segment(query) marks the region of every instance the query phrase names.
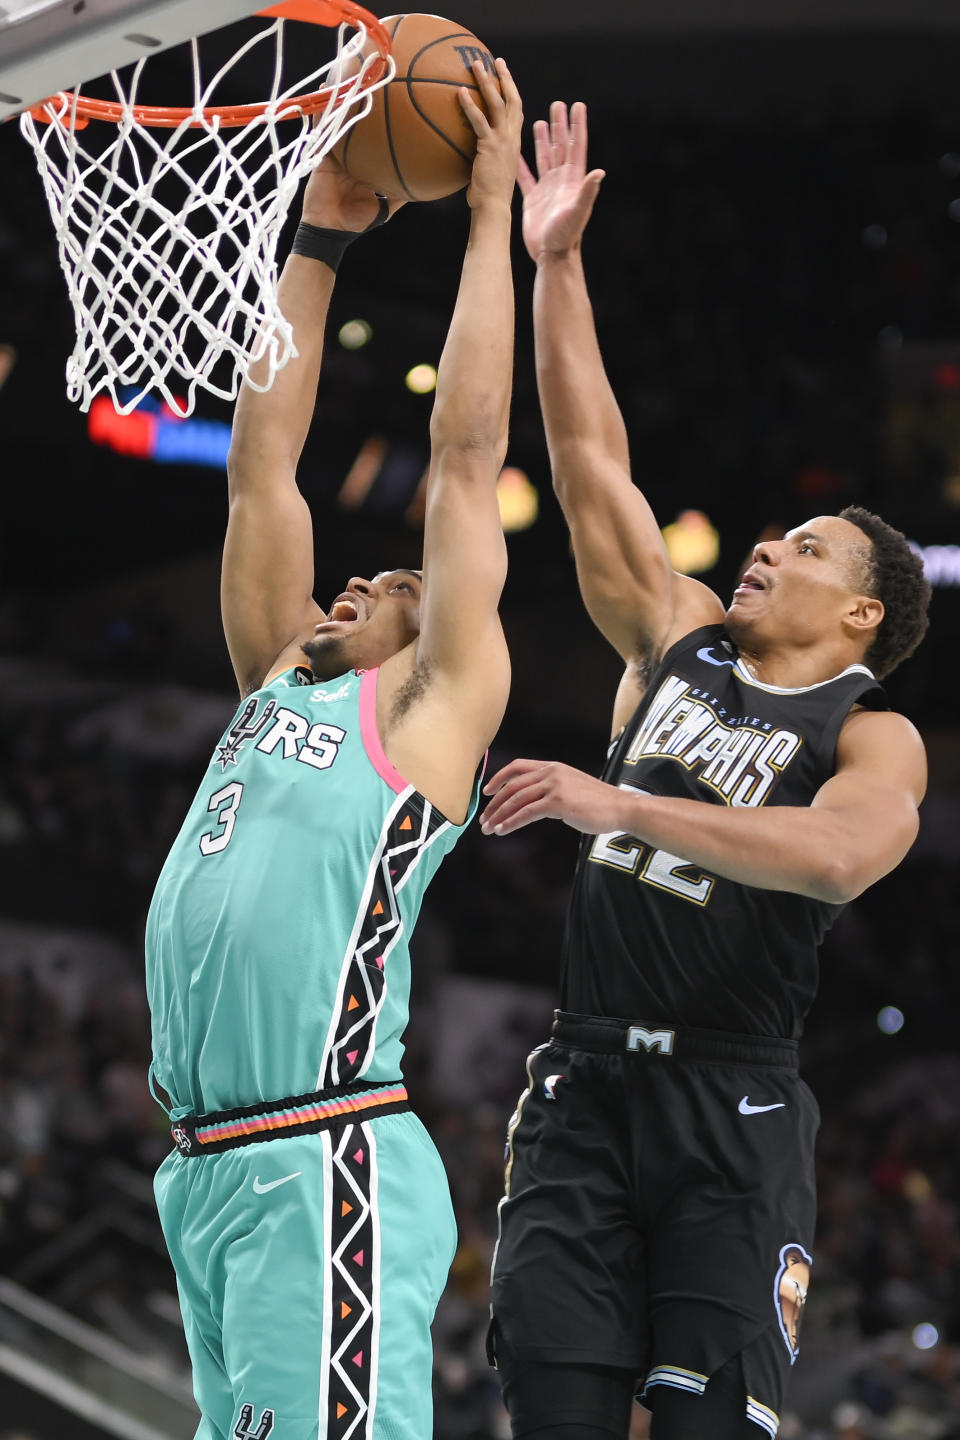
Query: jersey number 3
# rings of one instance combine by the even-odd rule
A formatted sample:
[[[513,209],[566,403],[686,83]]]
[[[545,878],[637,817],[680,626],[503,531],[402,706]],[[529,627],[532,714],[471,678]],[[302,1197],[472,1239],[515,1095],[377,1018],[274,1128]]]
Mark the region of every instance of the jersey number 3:
[[[216,813],[219,830],[209,832],[201,836],[199,841],[201,852],[206,856],[218,853],[224,850],[231,840],[235,826],[237,813],[243,793],[243,784],[239,782],[232,782],[216,792],[211,796],[207,806],[208,811]]]
[[[589,853],[589,860],[636,875],[638,879],[701,906],[706,905],[715,883],[714,877],[703,873],[682,858],[665,851],[651,848],[630,835],[612,832],[595,837]],[[636,793],[649,793],[636,786],[622,784],[617,788]]]

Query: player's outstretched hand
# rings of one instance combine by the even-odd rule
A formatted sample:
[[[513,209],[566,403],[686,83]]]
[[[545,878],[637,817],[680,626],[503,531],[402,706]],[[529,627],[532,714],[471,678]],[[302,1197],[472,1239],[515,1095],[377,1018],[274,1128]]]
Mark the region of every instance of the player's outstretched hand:
[[[546,254],[563,254],[578,246],[606,172],[597,168],[587,173],[587,109],[582,102],[575,102],[568,113],[564,102],[556,101],[551,105],[549,121],[536,121],[533,128],[537,179],[521,157],[518,178],[523,197],[523,236],[529,254],[536,263]]]
[[[506,835],[535,821],[550,818],[561,820],[584,834],[602,834],[622,829],[624,793],[615,787],[564,764],[526,759],[516,759],[498,771],[483,788],[483,794],[492,797],[480,819],[481,830],[486,834]]]
[[[495,73],[488,71],[481,60],[474,61],[472,69],[486,108],[486,115],[468,88],[462,87],[458,92],[460,103],[477,139],[477,149],[467,194],[468,203],[474,211],[490,201],[510,203],[517,176],[523,118],[522,101],[505,61],[498,57],[494,62]]]
[[[322,228],[358,232],[364,231],[377,219],[381,202],[372,187],[354,179],[332,154],[327,154],[310,176],[304,194],[302,218],[306,223]],[[390,197],[388,219],[407,201]]]

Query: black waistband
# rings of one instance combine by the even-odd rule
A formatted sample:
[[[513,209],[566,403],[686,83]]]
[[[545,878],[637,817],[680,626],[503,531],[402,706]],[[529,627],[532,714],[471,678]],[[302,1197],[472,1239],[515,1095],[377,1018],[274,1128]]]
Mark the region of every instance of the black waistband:
[[[361,1122],[384,1115],[410,1110],[407,1094],[402,1082],[384,1084],[356,1083],[312,1093],[200,1115],[186,1115],[171,1124],[171,1135],[181,1155],[191,1158],[273,1139],[313,1133],[354,1122]]]
[[[679,1060],[703,1060],[734,1064],[762,1065],[795,1070],[798,1066],[796,1041],[771,1037],[746,1035],[732,1032],[678,1027],[662,1021],[636,1021],[576,1014],[556,1010],[551,1034],[554,1041],[574,1049],[604,1053],[634,1053],[640,1056],[664,1057]]]

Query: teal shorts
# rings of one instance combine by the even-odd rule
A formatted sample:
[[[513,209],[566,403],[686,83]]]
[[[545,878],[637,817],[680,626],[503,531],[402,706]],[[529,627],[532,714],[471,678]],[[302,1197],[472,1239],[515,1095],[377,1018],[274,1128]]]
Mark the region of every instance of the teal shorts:
[[[288,1136],[194,1157],[172,1152],[157,1170],[155,1188],[161,1223],[176,1273],[201,1420],[196,1440],[408,1440],[430,1440],[432,1433],[432,1348],[430,1328],[456,1246],[456,1230],[445,1171],[425,1128],[406,1110],[313,1133]]]

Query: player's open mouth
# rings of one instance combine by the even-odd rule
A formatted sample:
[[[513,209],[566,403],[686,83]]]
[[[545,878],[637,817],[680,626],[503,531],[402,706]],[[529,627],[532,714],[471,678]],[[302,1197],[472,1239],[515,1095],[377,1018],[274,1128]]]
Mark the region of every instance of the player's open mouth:
[[[334,599],[327,614],[327,618],[315,628],[319,630],[330,623],[345,624],[353,623],[361,619],[366,618],[356,597],[344,593]]]
[[[748,593],[765,590],[766,586],[756,573],[751,570],[746,572],[735,589],[734,594]]]

